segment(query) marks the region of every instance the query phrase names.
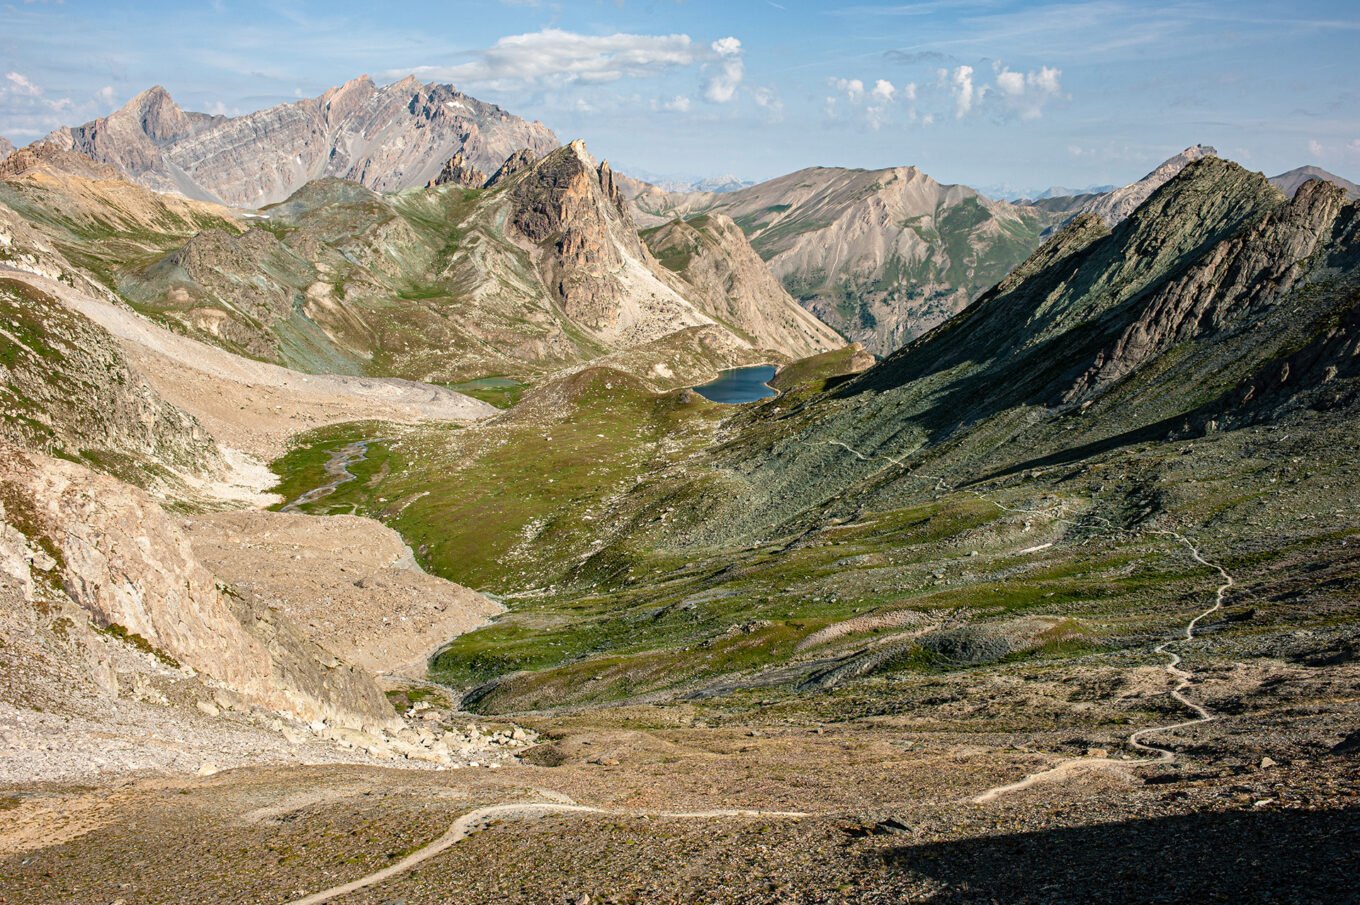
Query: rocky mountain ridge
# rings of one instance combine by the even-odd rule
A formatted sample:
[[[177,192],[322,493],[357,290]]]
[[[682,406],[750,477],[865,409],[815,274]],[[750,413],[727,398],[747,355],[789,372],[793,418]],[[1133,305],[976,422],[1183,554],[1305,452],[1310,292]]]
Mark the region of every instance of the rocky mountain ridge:
[[[853,506],[840,496],[879,467],[876,460],[921,462],[973,474],[1004,470],[1018,461],[1057,459],[1100,441],[1102,450],[1121,442],[1222,428],[1225,421],[1285,417],[1322,388],[1293,380],[1291,357],[1307,346],[1310,374],[1320,375],[1330,407],[1356,397],[1340,377],[1354,369],[1342,352],[1350,334],[1336,325],[1352,319],[1357,276],[1356,209],[1340,188],[1315,180],[1289,201],[1259,174],[1208,155],[1188,165],[1111,231],[1094,213],[1077,217],[1014,273],[960,315],[803,409],[797,419],[768,424],[778,441],[757,432],[735,447],[726,493],[745,499],[741,512],[764,512],[736,530],[766,530],[822,505]],[[871,493],[888,498],[912,488],[911,472],[881,472]],[[1262,396],[1263,383],[1280,382],[1269,409],[1242,408],[1240,400]],[[826,445],[835,441],[862,453],[850,462]]]
[[[1194,145],[1168,159],[1136,182],[1110,191],[1083,205],[1077,212],[1094,214],[1110,226],[1116,225],[1127,217],[1160,187],[1180,172],[1191,162],[1207,156],[1216,156],[1218,151],[1207,145]]]
[[[912,166],[884,170],[808,169],[729,193],[673,195],[649,188],[639,191],[632,201],[643,225],[656,225],[674,218],[717,212],[730,217],[742,230],[788,292],[822,321],[875,354],[886,354],[962,309],[977,294],[1001,278],[1038,246],[1040,233],[1056,220],[1043,210],[993,201],[964,186],[944,186]]]
[[[161,86],[142,92],[114,113],[81,126],[58,129],[42,141],[113,165],[128,178],[154,189],[253,209],[285,199],[309,180],[329,176],[350,179],[384,192],[425,185],[436,178],[443,163],[459,151],[478,168],[493,169],[516,149],[526,147],[541,155],[559,144],[551,131],[541,124],[527,122],[443,84],[422,84],[412,76],[382,87],[364,75],[319,96],[234,117],[184,112]]]

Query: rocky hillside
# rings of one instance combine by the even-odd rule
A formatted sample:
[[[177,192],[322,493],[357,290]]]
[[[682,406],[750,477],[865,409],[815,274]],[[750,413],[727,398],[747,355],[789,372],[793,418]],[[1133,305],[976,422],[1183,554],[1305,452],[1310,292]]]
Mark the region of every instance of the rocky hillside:
[[[743,490],[725,486],[726,497],[744,499],[740,530],[762,530],[826,505],[851,506],[841,495],[854,486],[858,495],[903,492],[917,481],[906,462],[940,462],[928,470],[952,482],[974,475],[1167,435],[1221,429],[1224,423],[1275,417],[1321,392],[1333,407],[1353,397],[1344,378],[1353,368],[1345,354],[1360,272],[1356,206],[1337,187],[1315,180],[1289,201],[1261,176],[1213,156],[1188,166],[1111,231],[1096,215],[1081,215],[967,311],[836,390],[792,420],[774,421],[738,446],[729,477]],[[1295,356],[1305,359],[1319,383],[1300,381]],[[846,458],[839,444],[855,449],[862,456]],[[1261,400],[1267,386],[1273,391],[1267,408]]]
[[[797,359],[816,354],[843,344],[840,336],[796,303],[751,247],[741,229],[724,213],[701,214],[687,221],[679,219],[641,233],[648,248],[662,265],[675,272],[691,286],[702,310],[716,321],[733,327],[754,345],[781,350]]]
[[[188,200],[178,196],[159,194],[121,179],[113,167],[49,145],[34,145],[21,149],[0,163],[0,263],[106,294],[114,286],[120,272],[143,265],[175,248],[201,230],[241,230],[236,214],[221,206]]]
[[[15,151],[15,146],[9,141],[2,136],[0,136],[0,160],[3,160]]]
[[[203,229],[167,253],[122,269],[108,284],[135,304],[209,342],[255,358],[314,372],[381,375],[452,384],[491,375],[530,377],[620,351],[644,347],[664,336],[700,326],[721,335],[725,350],[744,348],[750,361],[768,355],[795,357],[810,348],[806,330],[766,329],[768,324],[807,322],[786,296],[771,293],[723,318],[709,315],[710,296],[659,264],[642,244],[607,163],[597,164],[578,141],[540,159],[527,149],[512,154],[483,188],[467,188],[466,164],[452,157],[435,186],[384,196],[356,183],[333,179],[315,180],[255,219]],[[674,371],[676,381],[703,378],[712,369]]]
[[[195,418],[166,403],[128,363],[113,336],[27,282],[0,276],[0,419],[0,439],[51,455],[88,462],[146,487],[186,475],[221,472],[222,463],[217,446]]]
[[[1294,196],[1301,186],[1314,179],[1325,181],[1340,186],[1351,200],[1360,199],[1360,185],[1329,172],[1317,166],[1307,165],[1290,170],[1271,178],[1270,182],[1290,197]]]
[[[193,555],[186,539],[157,503],[132,487],[77,465],[6,446],[0,484],[4,491],[5,521],[23,536],[8,535],[12,545],[3,569],[27,589],[27,599],[56,588],[89,613],[98,627],[110,629],[162,653],[165,662],[190,667],[214,678],[250,704],[290,714],[303,722],[324,721],[377,731],[397,724],[391,709],[368,674],[333,662],[333,657],[308,642],[295,626],[264,611],[244,607]]]
[[[886,354],[955,313],[1035,250],[1044,229],[1057,220],[1044,210],[992,201],[965,186],[944,186],[913,167],[871,171],[822,168],[804,170],[748,188],[721,194],[672,195],[653,189],[640,192],[632,203],[649,224],[704,213],[721,213],[732,218],[791,295],[824,322],[876,354]]]
[[[498,607],[476,593],[421,573],[400,539],[364,518],[316,529],[305,517],[249,512],[228,516],[204,510],[267,502],[268,470],[225,444],[272,437],[266,452],[301,427],[369,416],[462,423],[495,410],[442,388],[284,373],[168,333],[116,302],[24,270],[0,270],[0,668],[5,675],[0,711],[6,730],[6,776],[85,776],[106,769],[206,769],[265,760],[398,758],[448,764],[455,752],[404,723],[378,685],[377,675],[420,675],[425,658],[454,633],[482,624]],[[348,616],[340,627],[317,602],[345,599]],[[300,570],[300,542],[324,554]],[[216,531],[205,553],[193,545]]]
[[[543,124],[525,121],[443,84],[421,84],[413,76],[380,88],[364,75],[317,97],[280,105],[234,118],[182,111],[159,85],[141,93],[116,112],[87,124],[55,131],[43,141],[114,165],[131,180],[156,190],[253,208],[283,200],[312,179],[331,176],[357,181],[381,192],[425,185],[436,178],[445,161],[459,151],[475,166],[492,170],[515,150],[526,146],[541,155],[557,145],[556,137]]]

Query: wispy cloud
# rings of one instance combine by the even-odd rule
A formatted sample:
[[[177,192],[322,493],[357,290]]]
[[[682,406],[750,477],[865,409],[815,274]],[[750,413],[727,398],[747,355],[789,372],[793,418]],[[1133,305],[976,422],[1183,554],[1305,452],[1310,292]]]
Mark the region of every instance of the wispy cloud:
[[[5,131],[15,137],[32,137],[44,134],[64,124],[64,116],[75,111],[87,111],[93,108],[93,98],[78,105],[70,96],[53,96],[43,87],[23,73],[12,70],[5,73],[0,83],[0,118],[5,124]]]
[[[473,59],[450,65],[428,65],[415,67],[412,71],[420,77],[447,80],[475,86],[518,87],[567,82],[594,84],[612,82],[623,78],[654,75],[669,69],[693,65],[705,56],[687,34],[651,35],[619,33],[608,35],[587,35],[556,29],[546,29],[536,32],[503,37],[490,47],[472,54]],[[392,70],[388,76],[402,74],[400,70]]]

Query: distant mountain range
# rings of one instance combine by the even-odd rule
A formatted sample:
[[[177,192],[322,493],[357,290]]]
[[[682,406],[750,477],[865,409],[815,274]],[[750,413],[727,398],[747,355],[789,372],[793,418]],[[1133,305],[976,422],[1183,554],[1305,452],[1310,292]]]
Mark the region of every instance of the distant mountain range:
[[[720,213],[734,220],[791,294],[821,319],[876,354],[887,353],[962,309],[975,295],[996,282],[1038,246],[1042,232],[1058,221],[1060,216],[1035,208],[994,201],[965,186],[944,186],[912,166],[881,170],[811,168],[733,192],[672,194],[654,188],[638,192],[632,201],[642,223]]]
[[[1213,148],[1195,144],[1130,185],[1081,191],[1054,187],[1029,200],[999,201],[967,186],[941,184],[914,167],[869,170],[822,167],[803,170],[754,185],[731,176],[653,184],[611,171],[612,185],[629,203],[636,227],[655,228],[678,219],[722,215],[692,233],[675,229],[650,237],[676,262],[679,247],[704,250],[712,229],[728,239],[727,218],[739,228],[788,294],[824,323],[877,355],[886,355],[961,310],[1028,256],[1045,237],[1081,213],[1092,213],[1113,227],[1192,161],[1217,154]],[[258,208],[286,200],[314,179],[333,177],[357,182],[379,194],[449,182],[478,191],[506,161],[537,161],[560,145],[552,131],[441,84],[422,84],[413,77],[379,88],[366,75],[312,98],[232,118],[183,111],[159,86],[141,93],[118,111],[82,126],[59,129],[42,142],[107,164],[142,186],[237,207]],[[1289,196],[1308,178],[1323,178],[1356,195],[1357,185],[1316,167],[1301,167],[1270,180]],[[699,294],[714,297],[714,274],[687,274],[708,286]],[[738,261],[723,251],[727,267]]]
[[[413,76],[380,88],[364,75],[317,97],[280,105],[234,118],[183,111],[163,88],[153,86],[107,117],[51,133],[43,141],[116,166],[132,180],[158,191],[172,191],[197,199],[253,208],[282,201],[310,180],[325,177],[345,178],[383,192],[424,185],[436,177],[445,161],[460,150],[473,165],[492,170],[515,151],[526,147],[539,156],[558,146],[557,137],[542,123],[528,122],[444,84],[422,84]]]

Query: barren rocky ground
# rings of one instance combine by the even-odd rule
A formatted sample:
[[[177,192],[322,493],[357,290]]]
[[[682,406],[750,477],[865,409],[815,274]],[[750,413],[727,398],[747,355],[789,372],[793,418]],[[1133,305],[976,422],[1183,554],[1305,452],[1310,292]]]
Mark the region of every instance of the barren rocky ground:
[[[327,518],[268,511],[237,511],[205,514],[184,519],[183,526],[197,554],[216,576],[288,614],[322,646],[346,660],[374,673],[423,680],[429,655],[451,639],[486,623],[503,608],[482,595],[423,572],[396,533],[370,519],[339,515]]]
[[[748,727],[684,704],[538,721],[548,740],[524,756],[539,765],[429,773],[350,767],[242,768],[205,779],[136,779],[99,793],[57,786],[12,790],[1,799],[27,828],[1,835],[0,895],[8,902],[282,902],[367,876],[436,840],[462,815],[496,803],[577,803],[605,813],[507,814],[411,870],[341,899],[348,902],[634,902],[894,902],[1089,901],[1093,887],[1112,900],[1288,902],[1346,901],[1350,893],[1346,867],[1360,838],[1360,786],[1355,739],[1335,739],[1337,720],[1355,721],[1357,702],[1331,699],[1314,683],[1293,688],[1320,714],[1310,739],[1281,705],[1197,734],[1174,765],[1102,770],[976,805],[969,799],[990,786],[1105,741],[1102,733],[1043,730],[1007,733],[1008,743],[978,728],[986,720],[942,718],[958,711],[944,702],[988,699],[988,678],[920,687],[914,720],[853,720],[803,727],[775,718]],[[992,692],[989,700],[1020,720],[1030,711],[1026,698]],[[772,813],[756,816],[661,816],[737,809]],[[1242,687],[1214,682],[1210,700]],[[943,717],[930,729],[910,727],[933,713]]]

